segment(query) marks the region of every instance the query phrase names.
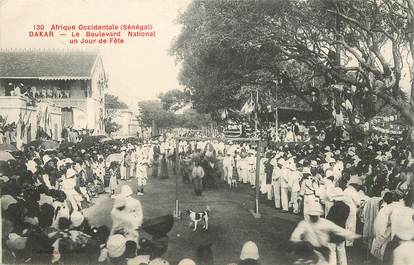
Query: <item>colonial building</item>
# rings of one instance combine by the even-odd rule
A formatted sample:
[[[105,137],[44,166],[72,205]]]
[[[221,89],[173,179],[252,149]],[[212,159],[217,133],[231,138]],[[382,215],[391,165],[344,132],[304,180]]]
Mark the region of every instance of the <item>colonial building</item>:
[[[59,138],[62,128],[69,127],[76,129],[87,129],[94,130],[94,134],[104,134],[104,96],[107,85],[107,79],[100,54],[95,51],[49,50],[0,50],[0,115],[8,117],[8,121],[14,121],[27,122],[22,117],[26,116],[25,112],[28,108],[35,112],[41,106],[47,106],[46,111],[52,112],[56,115],[61,115],[60,124],[52,124],[53,138]],[[24,143],[35,135],[38,125],[28,120],[29,124],[23,124],[32,128],[29,136],[22,136]]]
[[[112,121],[120,125],[121,127],[118,131],[112,134],[112,136],[117,137],[134,137],[138,136],[141,132],[141,129],[140,124],[137,117],[138,115],[131,110],[129,109],[108,109],[106,110],[108,118],[109,117],[111,117]]]

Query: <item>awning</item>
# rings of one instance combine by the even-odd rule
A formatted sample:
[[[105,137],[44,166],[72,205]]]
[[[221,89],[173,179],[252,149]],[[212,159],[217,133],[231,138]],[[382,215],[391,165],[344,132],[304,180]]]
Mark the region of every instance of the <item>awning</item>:
[[[12,77],[6,76],[2,76],[4,77],[0,77],[0,79],[28,79],[47,80],[91,80],[91,77],[87,76],[46,76],[34,77],[16,76]]]
[[[41,76],[43,77],[38,77],[39,80],[89,80],[92,78],[88,77],[84,77],[70,76]]]

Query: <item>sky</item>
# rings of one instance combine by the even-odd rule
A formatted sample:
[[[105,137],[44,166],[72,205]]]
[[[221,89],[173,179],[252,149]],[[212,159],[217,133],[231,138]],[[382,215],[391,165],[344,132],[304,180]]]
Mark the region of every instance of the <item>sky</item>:
[[[132,107],[140,100],[156,99],[158,94],[176,88],[181,88],[177,79],[179,68],[174,57],[168,55],[168,51],[174,39],[180,32],[180,26],[175,21],[179,13],[184,11],[190,0],[41,0],[0,0],[0,48],[53,49],[99,49],[103,59],[104,67],[109,79],[109,86],[107,92],[115,95]],[[52,24],[74,25],[83,24],[152,24],[157,36],[153,38],[137,38],[125,37],[125,44],[120,45],[104,44],[89,45],[81,44],[68,44],[68,37],[56,36],[52,38],[30,38],[29,33],[35,24],[43,24],[47,30]]]

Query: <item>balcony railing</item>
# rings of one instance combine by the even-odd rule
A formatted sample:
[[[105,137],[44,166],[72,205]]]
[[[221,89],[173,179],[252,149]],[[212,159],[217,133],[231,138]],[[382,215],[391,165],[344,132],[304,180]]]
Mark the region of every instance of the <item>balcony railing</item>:
[[[72,98],[51,98],[47,99],[43,99],[47,102],[49,102],[61,108],[68,108],[73,107],[82,109],[86,111],[87,98],[78,99]]]
[[[27,106],[29,102],[29,100],[23,96],[0,96],[0,108],[23,108]]]

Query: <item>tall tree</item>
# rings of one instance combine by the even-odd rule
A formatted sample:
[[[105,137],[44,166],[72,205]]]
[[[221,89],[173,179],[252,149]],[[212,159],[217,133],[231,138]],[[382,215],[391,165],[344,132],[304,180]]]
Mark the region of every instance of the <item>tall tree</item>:
[[[204,114],[200,114],[193,110],[186,111],[182,114],[175,114],[174,112],[163,109],[162,102],[155,100],[151,100],[147,101],[141,101],[138,103],[140,110],[140,117],[142,124],[146,127],[151,127],[154,120],[158,127],[169,128],[182,128],[199,129],[212,123],[210,115]]]
[[[194,106],[200,111],[209,112],[225,107],[240,107],[242,103],[249,95],[254,85],[258,85],[263,93],[276,82],[277,89],[294,94],[309,102],[310,96],[316,94],[318,99],[314,102],[331,111],[335,108],[344,108],[342,102],[348,98],[353,102],[353,109],[349,116],[357,114],[367,120],[374,116],[383,105],[390,104],[413,128],[414,124],[413,93],[409,99],[401,86],[404,68],[408,66],[412,69],[412,61],[403,60],[403,55],[408,51],[413,56],[413,0],[310,0],[244,1],[228,0],[218,1],[194,0],[177,21],[183,25],[183,30],[171,50],[178,60],[184,62],[179,81],[191,91]]]
[[[173,89],[159,95],[159,99],[161,100],[162,106],[165,110],[170,111],[175,111],[181,108],[190,101],[189,93],[187,93],[184,91],[177,89]]]
[[[111,94],[105,94],[105,99],[104,97],[105,104],[105,108],[108,109],[126,109],[128,108],[127,104],[119,100],[120,99],[116,96]]]
[[[146,101],[141,101],[137,103],[140,109],[140,118],[143,125],[147,127],[151,127],[154,120],[158,127],[170,127],[174,124],[175,120],[174,114],[163,109],[161,102],[157,100],[150,100]]]

